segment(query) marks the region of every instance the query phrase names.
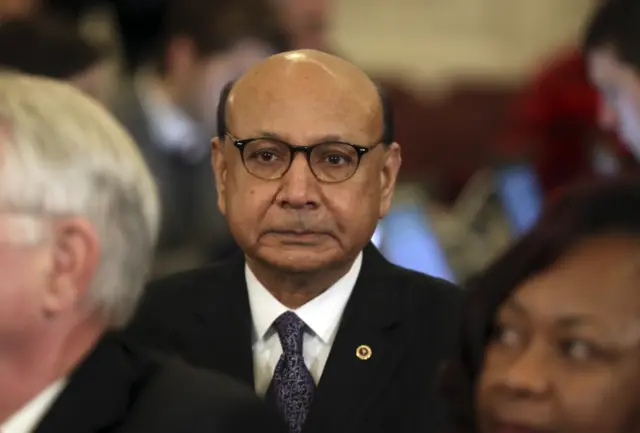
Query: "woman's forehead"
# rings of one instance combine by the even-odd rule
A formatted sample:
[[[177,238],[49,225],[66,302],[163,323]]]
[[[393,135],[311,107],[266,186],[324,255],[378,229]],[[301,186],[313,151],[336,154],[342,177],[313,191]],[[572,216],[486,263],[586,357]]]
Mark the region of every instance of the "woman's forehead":
[[[584,241],[572,248],[555,263],[544,271],[520,285],[513,293],[513,297],[522,308],[531,314],[540,314],[551,318],[571,314],[591,315],[597,317],[640,318],[640,240],[634,237],[612,236],[603,236]]]

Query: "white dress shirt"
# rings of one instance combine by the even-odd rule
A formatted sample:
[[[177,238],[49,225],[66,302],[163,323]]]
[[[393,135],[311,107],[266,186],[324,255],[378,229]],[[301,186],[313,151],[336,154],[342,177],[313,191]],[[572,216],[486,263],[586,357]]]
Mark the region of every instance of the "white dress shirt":
[[[34,431],[42,419],[48,411],[66,386],[66,380],[62,379],[57,381],[50,385],[17,412],[10,417],[5,423],[0,426],[0,433],[30,433]]]
[[[257,394],[262,396],[266,394],[277,364],[283,352],[277,333],[272,326],[274,321],[282,314],[288,311],[294,311],[311,331],[304,334],[303,341],[303,354],[305,363],[316,383],[319,382],[330,352],[345,307],[353,290],[362,265],[362,252],[354,262],[350,270],[339,280],[322,294],[295,310],[289,309],[279,302],[257,279],[249,267],[245,265],[245,274],[253,323],[253,357],[255,388]]]

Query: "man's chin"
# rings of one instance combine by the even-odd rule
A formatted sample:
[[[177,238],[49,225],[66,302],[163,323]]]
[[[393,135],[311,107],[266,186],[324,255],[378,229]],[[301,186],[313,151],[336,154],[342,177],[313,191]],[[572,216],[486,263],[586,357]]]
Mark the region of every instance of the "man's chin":
[[[288,244],[276,246],[266,246],[260,247],[256,253],[256,259],[266,264],[283,272],[292,273],[313,273],[330,267],[341,261],[341,252],[336,248],[327,248],[327,246],[311,245],[302,243],[298,244]]]

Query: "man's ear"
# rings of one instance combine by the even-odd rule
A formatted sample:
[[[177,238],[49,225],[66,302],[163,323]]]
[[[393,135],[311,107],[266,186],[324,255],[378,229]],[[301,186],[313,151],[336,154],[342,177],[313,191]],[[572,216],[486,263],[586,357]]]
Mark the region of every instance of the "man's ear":
[[[92,282],[98,269],[100,258],[100,242],[93,225],[83,218],[70,218],[55,222],[53,227],[51,284],[48,289],[45,301],[45,308],[48,314],[55,315],[60,311],[67,309],[81,301]]]
[[[224,144],[219,137],[215,137],[211,143],[211,158],[212,168],[215,176],[216,186],[218,197],[218,206],[222,214],[226,216],[226,184],[228,167],[224,150]]]
[[[394,142],[386,149],[382,167],[380,174],[380,182],[381,198],[379,214],[379,218],[383,218],[389,211],[391,204],[399,170],[402,164],[401,149],[399,144]]]

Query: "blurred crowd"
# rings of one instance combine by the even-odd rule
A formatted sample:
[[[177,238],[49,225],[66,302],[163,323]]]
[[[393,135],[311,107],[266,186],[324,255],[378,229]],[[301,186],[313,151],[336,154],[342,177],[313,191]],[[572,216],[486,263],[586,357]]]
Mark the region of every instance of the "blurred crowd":
[[[208,188],[212,181],[207,143],[216,130],[215,110],[222,85],[259,61],[276,52],[304,48],[333,52],[329,39],[331,1],[275,0],[207,1],[190,0],[104,1],[9,0],[1,2],[0,65],[30,73],[69,80],[107,105],[132,134],[153,171],[162,194],[163,220],[154,274],[159,275],[193,267],[231,255],[237,248],[216,206],[216,198]],[[396,138],[403,146],[404,163],[394,209],[381,224],[373,239],[391,261],[421,271],[427,271],[451,280],[462,281],[481,268],[534,221],[547,197],[576,179],[637,169],[636,158],[616,137],[614,121],[601,110],[599,98],[588,77],[585,61],[578,47],[560,49],[544,62],[528,84],[517,87],[483,85],[459,86],[445,102],[421,98],[402,80],[387,76],[378,80],[388,96],[394,113]],[[425,252],[434,259],[415,260]]]
[[[0,2],[0,66],[32,74],[67,80],[106,104],[133,135],[155,176],[162,194],[163,220],[154,274],[158,275],[192,267],[233,254],[237,249],[217,208],[216,197],[210,188],[213,182],[210,164],[209,142],[215,131],[218,96],[224,84],[239,75],[250,66],[276,52],[298,47],[325,48],[326,6],[323,2],[280,2],[276,5],[261,0],[221,1],[212,0],[84,2],[18,0]]]

